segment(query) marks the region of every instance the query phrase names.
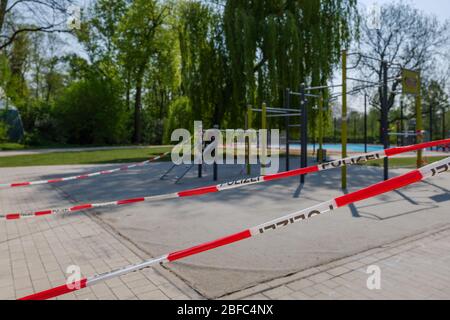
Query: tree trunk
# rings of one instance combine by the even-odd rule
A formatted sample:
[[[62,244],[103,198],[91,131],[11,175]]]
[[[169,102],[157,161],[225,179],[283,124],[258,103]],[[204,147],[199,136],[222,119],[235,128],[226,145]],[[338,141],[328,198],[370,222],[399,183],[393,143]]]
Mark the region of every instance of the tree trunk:
[[[143,81],[147,63],[145,62],[138,67],[136,75],[136,85],[135,102],[134,125],[134,133],[133,142],[139,145],[142,141],[142,123],[141,119],[142,101],[142,97]]]
[[[140,75],[137,80],[136,86],[135,101],[134,123],[134,133],[133,142],[137,144],[141,143],[141,110],[142,104],[141,106],[142,100],[142,78]]]
[[[126,80],[126,108],[127,112],[131,111],[130,106],[130,99],[131,83],[131,79],[130,72],[128,72]]]
[[[5,16],[8,2],[8,0],[0,0],[0,34],[1,32],[3,27],[4,21]]]

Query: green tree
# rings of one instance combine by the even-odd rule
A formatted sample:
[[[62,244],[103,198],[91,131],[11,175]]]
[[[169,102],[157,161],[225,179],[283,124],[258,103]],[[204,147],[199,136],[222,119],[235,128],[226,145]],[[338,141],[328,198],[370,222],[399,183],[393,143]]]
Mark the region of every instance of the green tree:
[[[179,20],[178,29],[181,59],[181,88],[182,94],[190,98],[191,113],[195,118],[194,120],[204,120],[204,127],[211,127],[216,124],[225,124],[224,117],[231,105],[231,96],[230,67],[223,35],[223,24],[221,14],[210,7],[200,2],[193,1],[184,3],[179,7]],[[227,125],[232,126],[235,122],[233,118]]]
[[[155,40],[155,46],[156,50],[155,54],[151,56],[144,80],[143,112],[143,142],[153,144],[160,144],[163,142],[164,126],[164,121],[167,117],[169,112],[169,107],[172,102],[179,94],[180,81],[179,62],[179,49],[177,35],[174,25],[171,22],[166,28],[162,28],[156,35]]]
[[[172,142],[170,140],[172,132],[176,129],[181,128],[191,128],[192,124],[192,110],[191,103],[189,98],[185,96],[181,96],[176,99],[170,104],[169,109],[168,116],[165,122],[164,139],[164,143],[169,144]]]
[[[8,127],[6,123],[5,122],[0,120],[0,143],[3,143],[8,141]]]
[[[118,75],[120,70],[119,59],[119,50],[116,38],[119,37],[120,29],[120,23],[126,14],[130,5],[131,1],[127,0],[97,0],[92,5],[82,25],[80,30],[76,33],[79,41],[83,44],[87,52],[90,64],[89,68],[94,70],[99,73],[110,78],[121,77]]]
[[[428,121],[424,121],[424,127],[428,132],[432,132],[431,140],[437,139],[442,136],[438,129],[442,126],[442,122],[441,118],[443,112],[448,109],[449,105],[449,96],[445,91],[442,84],[435,80],[433,80],[424,88],[423,97],[423,106],[426,117]]]
[[[356,17],[356,0],[324,0],[320,1],[310,0],[265,0],[257,1],[227,0],[225,7],[224,20],[226,41],[231,61],[234,107],[232,112],[233,116],[242,116],[243,109],[248,103],[259,104],[264,100],[273,105],[282,105],[283,89],[290,88],[297,90],[301,82],[312,86],[324,84],[330,79],[334,65],[339,61],[341,50],[347,47],[351,38],[352,19]]]
[[[142,100],[142,96],[144,77],[152,57],[157,52],[155,39],[157,33],[164,23],[165,19],[169,13],[169,8],[165,5],[161,5],[158,1],[152,0],[134,0],[128,8],[126,13],[120,22],[117,40],[118,47],[120,51],[120,58],[129,75],[131,80],[134,84],[135,95],[134,108],[134,127],[133,142],[140,143],[142,139],[142,122],[141,118]]]

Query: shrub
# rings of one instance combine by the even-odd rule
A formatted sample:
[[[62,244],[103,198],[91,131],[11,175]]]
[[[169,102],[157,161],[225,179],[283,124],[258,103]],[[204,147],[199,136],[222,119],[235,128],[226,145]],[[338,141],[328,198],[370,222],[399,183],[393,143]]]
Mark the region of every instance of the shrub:
[[[179,97],[170,104],[169,108],[169,112],[165,127],[164,143],[169,144],[174,143],[170,141],[171,135],[174,130],[179,128],[190,129],[194,126],[191,117],[191,105],[190,101],[188,97]]]
[[[4,121],[0,121],[0,143],[3,143],[8,141],[9,140],[8,135],[8,126]]]
[[[125,111],[118,87],[113,81],[91,77],[72,84],[68,87],[57,102],[54,111],[58,129],[64,141],[71,144],[108,144],[121,143],[125,142]]]

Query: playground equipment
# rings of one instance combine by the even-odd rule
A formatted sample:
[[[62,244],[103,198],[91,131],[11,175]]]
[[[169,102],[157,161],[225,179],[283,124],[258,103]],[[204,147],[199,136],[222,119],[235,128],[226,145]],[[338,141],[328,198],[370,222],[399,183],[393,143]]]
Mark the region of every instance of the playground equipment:
[[[312,98],[316,99],[318,103],[319,119],[319,138],[318,161],[323,162],[325,155],[325,151],[323,148],[323,127],[324,105],[337,98],[342,96],[342,109],[341,140],[342,148],[341,153],[343,158],[348,156],[347,150],[348,134],[348,111],[347,96],[358,93],[365,89],[372,88],[381,88],[381,135],[383,146],[386,150],[390,147],[389,138],[388,107],[388,83],[399,78],[388,78],[388,70],[390,66],[399,66],[394,63],[390,63],[374,58],[365,56],[359,53],[347,53],[346,49],[342,53],[342,83],[337,85],[327,85],[311,87],[306,87],[304,83],[300,87],[299,93],[286,88],[284,108],[262,109],[249,109],[247,113],[247,119],[252,119],[251,111],[258,111],[264,114],[268,112],[284,112],[284,115],[271,115],[266,117],[286,116],[286,168],[289,169],[289,143],[300,143],[302,152],[301,155],[301,163],[300,167],[303,168],[307,166],[307,146],[308,142],[307,127],[307,108],[308,98]],[[347,76],[347,71],[356,68],[362,59],[374,59],[381,62],[383,73],[382,82],[373,82],[362,79],[352,78]],[[289,127],[301,127],[301,137],[300,141],[291,141],[289,137]],[[323,91],[338,87],[342,87],[342,92],[331,96],[326,99]],[[290,109],[291,96],[296,96],[300,97],[300,110],[296,109]],[[358,55],[359,59],[357,65],[348,68],[347,61],[348,57],[354,55]],[[343,166],[341,174],[342,175],[341,184],[343,189],[347,189],[347,169]],[[301,124],[290,125],[288,118],[292,116],[301,116]],[[389,166],[388,159],[384,159],[384,180],[389,179]],[[362,84],[350,91],[348,91],[347,81],[353,81]],[[422,118],[418,115],[416,126],[416,132],[422,133]],[[367,98],[365,95],[365,132],[367,132]],[[417,110],[421,110],[421,102],[419,93],[416,105]],[[418,74],[413,72],[407,73],[403,70],[404,76],[410,77]],[[422,160],[422,151],[418,152],[418,168]],[[418,133],[417,142],[423,141],[423,137]],[[367,134],[365,134],[365,151],[367,151]],[[262,120],[261,128],[265,128],[266,124],[265,120]],[[305,183],[305,177],[302,175],[301,183]],[[420,78],[415,83],[420,85]],[[412,80],[405,80],[408,84]],[[314,94],[311,92],[317,92],[320,94]],[[289,113],[296,111],[301,113]],[[421,93],[420,88],[416,91]],[[404,89],[407,95],[408,90]]]
[[[187,173],[193,169],[195,165],[193,164],[189,164],[191,165],[185,165],[185,169],[179,176],[175,176],[175,184],[177,184],[185,177]],[[174,169],[181,166],[181,165],[176,164],[172,164],[172,165],[164,174],[160,176],[160,180],[165,180]],[[200,166],[202,165],[198,165],[199,169],[199,178],[201,178],[201,174],[202,170]]]
[[[391,63],[357,53],[347,53],[346,49],[342,53],[342,83],[337,85],[326,85],[306,88],[305,84],[301,84],[298,92],[293,91],[289,88],[285,90],[283,108],[268,107],[266,103],[262,104],[261,108],[256,108],[248,105],[246,116],[246,129],[253,129],[253,112],[261,112],[261,129],[267,129],[267,119],[281,117],[285,118],[285,132],[286,170],[290,170],[290,143],[299,143],[301,147],[300,160],[300,168],[305,168],[308,164],[307,152],[308,142],[308,117],[307,110],[308,98],[317,99],[319,118],[319,146],[317,157],[319,163],[325,161],[326,155],[323,145],[323,130],[324,110],[329,102],[338,98],[342,97],[341,132],[341,154],[344,159],[348,156],[347,148],[348,138],[348,110],[347,97],[369,88],[380,88],[382,93],[380,98],[381,108],[381,138],[384,148],[388,149],[390,145],[389,136],[395,135],[399,136],[410,137],[410,132],[389,133],[388,116],[388,82],[399,79],[399,77],[389,78],[388,74],[389,68],[393,66],[399,68],[402,74],[403,94],[411,94],[416,96],[415,143],[423,142],[422,106],[421,98],[420,73],[414,71],[402,69],[398,64]],[[380,62],[382,67],[382,81],[378,83],[362,79],[348,77],[347,72],[356,68],[362,59],[372,59]],[[367,153],[367,95],[365,95],[364,109],[365,150]],[[249,159],[250,151],[250,143],[246,141],[245,151],[246,155],[246,167],[247,175],[251,175],[251,168]],[[341,174],[341,185],[342,189],[347,189],[347,169],[343,166]],[[326,98],[323,90],[327,90],[341,86],[342,92]],[[300,128],[300,140],[290,140],[290,128]],[[389,163],[387,158],[384,158],[384,180],[389,179]],[[356,65],[351,67],[347,66],[348,56],[358,56],[358,61]],[[300,98],[299,108],[292,108],[291,101],[292,95]],[[423,155],[421,149],[417,153],[417,165],[418,169],[423,163]],[[362,83],[357,87],[349,91],[347,81]],[[292,124],[289,118],[300,118],[299,123]],[[214,169],[214,180],[217,181],[217,168],[215,164]],[[302,174],[300,183],[305,184],[305,176]],[[261,173],[264,174],[264,165],[261,165]],[[181,177],[191,170],[191,165]],[[201,166],[199,166],[199,177],[201,177]],[[317,94],[311,92],[319,92]]]
[[[361,79],[351,78],[347,76],[347,71],[355,68],[358,66],[347,67],[347,60],[349,55],[360,55],[360,59],[366,57],[358,53],[352,53],[348,54],[345,49],[342,53],[342,83],[335,85],[325,85],[306,88],[303,84],[303,96],[302,101],[307,102],[306,98],[311,97],[317,99],[319,111],[319,144],[318,159],[322,160],[324,155],[323,144],[323,116],[324,104],[340,97],[342,97],[341,145],[342,144],[341,154],[343,158],[347,158],[348,126],[347,121],[348,119],[347,96],[358,93],[367,88],[382,87],[384,93],[382,99],[382,115],[381,119],[382,127],[382,136],[383,144],[385,149],[389,149],[389,140],[387,136],[388,130],[387,103],[387,86],[388,82],[394,80],[395,78],[388,79],[387,70],[384,74],[383,81],[380,83],[373,82]],[[342,93],[331,95],[326,100],[324,94],[324,90],[328,90],[339,87],[342,88]],[[342,189],[347,189],[347,170],[344,166],[341,173],[342,177],[341,182]],[[349,91],[348,90],[347,81],[355,81],[363,84],[361,85]],[[384,179],[388,180],[388,162],[385,158],[384,169]],[[387,68],[388,64],[383,61],[383,70]],[[310,92],[319,92],[319,94],[313,94]],[[366,151],[367,149],[367,139],[366,141]],[[308,139],[302,139],[304,142]]]
[[[177,164],[173,163],[171,167],[164,172],[160,177],[160,180],[165,180],[174,169],[180,167],[184,165],[185,167],[183,171],[180,176],[175,176],[175,184],[178,184],[186,175],[186,174],[194,168],[195,164]],[[202,178],[202,171],[203,169],[201,164],[199,164],[198,167],[198,178]],[[190,144],[192,140],[192,135],[183,145],[188,143]],[[203,145],[201,149],[203,151],[204,147]]]
[[[215,138],[213,135],[210,140],[202,140],[203,142],[201,148],[200,147],[202,160],[199,164],[173,164],[161,175],[160,180],[164,180],[177,168],[184,166],[184,168],[180,175],[175,176],[175,184],[180,183],[183,178],[192,170],[196,167],[198,174],[197,173],[198,178],[203,178],[203,173],[207,171],[208,165],[205,165],[203,157],[203,153],[207,148],[210,144],[214,142]],[[211,164],[212,167],[213,181],[218,181],[219,177],[219,164],[215,162]],[[218,142],[218,147],[221,147],[224,152],[221,156],[226,156],[227,147],[223,140]],[[219,129],[219,125],[214,125],[213,129],[220,131],[222,137],[227,137],[227,130]],[[248,163],[244,164],[239,173],[239,176],[245,174],[245,167]],[[208,130],[203,130],[202,128],[201,132],[202,138]],[[216,149],[212,149],[212,156],[215,157]]]
[[[160,180],[165,180],[174,169],[183,166],[185,167],[183,171],[179,176],[175,176],[175,184],[178,184],[186,175],[189,172],[195,167],[195,164],[177,164],[173,163],[171,167],[168,169],[160,176]],[[201,163],[197,165],[198,171],[198,178],[202,178],[203,167]],[[201,147],[202,153],[203,151],[205,146],[204,145]],[[189,144],[192,140],[192,137],[188,140]],[[202,133],[203,135],[203,130]]]
[[[304,89],[307,91],[319,91],[319,94],[307,94],[306,96],[315,98],[317,100],[318,118],[318,124],[319,128],[318,133],[318,141],[319,147],[317,151],[317,162],[322,163],[327,161],[326,151],[323,147],[324,133],[324,117],[325,111],[329,111],[329,103],[337,99],[336,95],[328,97],[328,93],[325,89],[329,89],[337,86],[323,86],[321,87],[312,87]],[[315,140],[314,142],[314,152],[315,150]]]
[[[284,106],[280,108],[268,107],[266,103],[262,104],[261,108],[256,108],[248,105],[246,116],[246,129],[253,129],[253,112],[261,112],[261,129],[267,129],[267,119],[281,117],[285,118],[285,132],[286,170],[290,170],[290,143],[299,143],[301,147],[300,160],[300,168],[305,168],[308,164],[307,152],[308,142],[308,121],[307,106],[309,98],[316,99],[318,107],[319,133],[317,158],[319,163],[324,162],[326,157],[326,152],[323,148],[324,106],[335,98],[342,97],[341,143],[342,145],[341,154],[343,158],[347,158],[348,126],[348,113],[347,96],[355,94],[369,88],[381,88],[381,138],[384,148],[388,149],[390,145],[389,136],[393,135],[411,137],[411,132],[390,133],[388,119],[388,83],[399,78],[388,78],[389,67],[398,65],[363,55],[359,53],[348,53],[345,49],[342,53],[342,84],[307,87],[301,83],[298,93],[286,88],[284,95]],[[401,69],[404,94],[414,94],[416,98],[416,118],[415,143],[423,142],[422,116],[420,80],[420,73],[412,71]],[[357,67],[362,59],[373,59],[380,62],[382,67],[382,81],[378,83],[365,80],[348,77],[346,72]],[[249,159],[250,153],[250,142],[246,141],[245,149],[246,157],[246,167],[247,175],[251,175],[251,168]],[[364,112],[365,149],[367,153],[367,95],[365,95]],[[325,98],[324,90],[341,87],[342,93]],[[290,128],[300,128],[300,140],[290,140]],[[347,189],[347,169],[343,166],[341,174],[341,185],[343,189]],[[348,56],[357,55],[359,59],[355,66],[347,67]],[[384,158],[384,180],[389,179],[389,163],[387,158]],[[299,96],[299,108],[291,108],[291,96]],[[363,84],[358,87],[348,91],[347,81],[354,81]],[[417,167],[421,166],[423,162],[422,150],[417,152]],[[194,166],[189,166],[177,181],[184,177]],[[214,181],[217,181],[217,164],[214,164]],[[290,118],[300,118],[299,123],[292,124]],[[305,184],[305,176],[302,174],[300,183]],[[264,176],[265,167],[261,164],[261,172]],[[203,167],[199,164],[199,178]],[[320,94],[312,94],[316,91]],[[175,168],[171,167],[169,172]],[[259,147],[267,147],[263,145]]]
[[[396,67],[400,70],[402,75],[403,93],[415,95],[416,99],[416,111],[417,115],[416,120],[417,143],[423,142],[423,137],[421,93],[420,74],[419,72],[404,69],[398,64],[385,61],[358,53],[348,53],[347,50],[342,50],[342,82],[340,85],[316,87],[312,89],[327,89],[333,87],[342,87],[342,93],[333,97],[342,96],[342,117],[341,132],[342,158],[347,156],[348,127],[347,96],[368,88],[381,88],[381,95],[380,99],[381,105],[381,138],[384,148],[388,150],[390,143],[389,144],[388,98],[388,83],[393,80],[397,80],[397,77],[389,78],[388,73],[390,67]],[[381,63],[382,73],[382,80],[380,83],[354,78],[348,77],[347,72],[352,69],[354,69],[358,66],[362,59],[369,59],[377,61]],[[347,189],[347,170],[344,166],[341,173],[342,177],[341,182],[342,189]],[[347,92],[347,81],[354,81],[359,83],[366,84]],[[384,160],[384,180],[389,179],[389,163],[387,157]],[[351,56],[359,56],[356,65],[348,67],[348,59]],[[422,157],[422,150],[417,152],[417,168],[421,167],[423,162]],[[365,97],[365,132],[367,129],[367,97]],[[365,138],[365,145],[367,151],[367,138]]]
[[[300,154],[300,168],[305,168],[308,166],[307,151],[308,139],[307,132],[308,128],[307,117],[307,101],[304,84],[301,84],[299,92],[295,92],[288,88],[284,91],[284,107],[278,108],[268,107],[266,102],[262,104],[261,108],[248,107],[246,118],[246,129],[253,129],[253,112],[257,112],[261,113],[261,129],[267,129],[267,118],[284,118],[285,130],[286,135],[285,140],[286,166],[286,171],[290,171],[290,143],[299,143],[301,147]],[[300,140],[291,140],[290,135],[290,128],[300,128]],[[291,98],[293,96],[300,96],[300,105],[298,109],[293,108]],[[296,124],[292,124],[290,120],[292,118],[300,118],[300,121]],[[250,167],[251,166],[247,165],[247,174],[251,174]],[[305,176],[301,176],[301,183],[305,184]],[[247,144],[246,149],[246,153],[248,156],[249,148]],[[262,172],[264,175],[264,165],[262,165]],[[263,145],[260,147],[267,147]]]

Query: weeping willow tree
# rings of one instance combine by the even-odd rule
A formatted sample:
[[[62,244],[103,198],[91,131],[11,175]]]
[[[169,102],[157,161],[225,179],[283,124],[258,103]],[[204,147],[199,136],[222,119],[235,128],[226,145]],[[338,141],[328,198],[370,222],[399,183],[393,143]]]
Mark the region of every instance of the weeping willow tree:
[[[180,4],[178,24],[181,62],[181,87],[182,95],[189,98],[189,108],[194,120],[202,120],[206,128],[216,124],[223,125],[225,112],[231,100],[231,91],[229,66],[223,33],[223,17],[221,12],[206,4],[199,1],[189,1]]]
[[[327,83],[332,75],[333,68],[339,60],[341,50],[347,46],[354,34],[351,30],[357,20],[356,0],[229,0],[225,2],[224,17],[225,38],[230,60],[230,69],[232,73],[233,103],[229,113],[232,118],[242,116],[243,108],[248,104],[260,104],[263,100],[273,105],[282,105],[283,90],[287,88],[298,89],[301,83],[314,86]]]

